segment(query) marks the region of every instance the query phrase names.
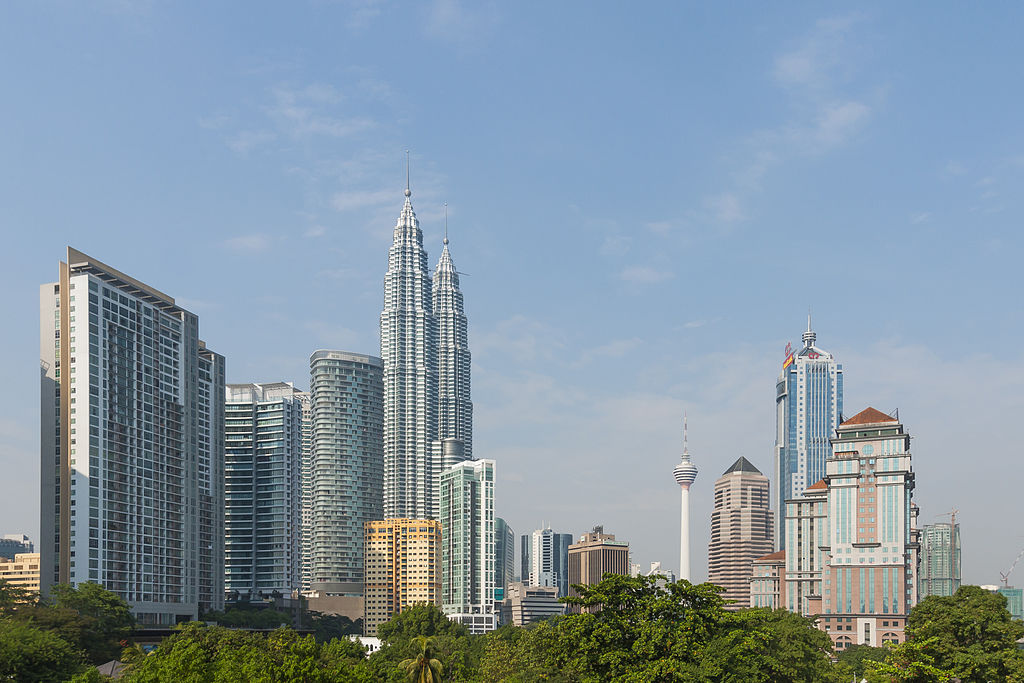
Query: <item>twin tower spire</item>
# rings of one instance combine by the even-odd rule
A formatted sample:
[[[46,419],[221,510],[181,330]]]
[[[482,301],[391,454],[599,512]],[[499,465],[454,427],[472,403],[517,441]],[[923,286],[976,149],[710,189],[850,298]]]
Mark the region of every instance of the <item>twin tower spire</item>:
[[[467,321],[458,275],[448,248],[447,215],[442,252],[431,279],[419,223],[412,207],[408,154],[404,204],[394,230],[394,239],[388,253],[384,306],[381,315],[381,352],[384,386],[384,518],[437,519],[439,512],[438,485],[441,469],[472,458],[472,411]]]

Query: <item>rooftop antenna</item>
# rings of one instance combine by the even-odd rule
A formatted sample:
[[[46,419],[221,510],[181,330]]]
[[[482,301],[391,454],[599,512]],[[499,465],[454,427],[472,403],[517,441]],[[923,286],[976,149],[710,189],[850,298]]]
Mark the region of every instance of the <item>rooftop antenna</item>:
[[[687,413],[688,412],[684,411],[684,419],[683,442],[683,455],[684,459],[688,457],[688,420]]]
[[[448,236],[448,206],[447,202],[444,202],[445,218],[445,227],[443,244],[446,245],[449,243]]]
[[[406,197],[411,197],[410,182],[410,153],[408,149],[405,151],[407,159],[407,182],[405,192]]]

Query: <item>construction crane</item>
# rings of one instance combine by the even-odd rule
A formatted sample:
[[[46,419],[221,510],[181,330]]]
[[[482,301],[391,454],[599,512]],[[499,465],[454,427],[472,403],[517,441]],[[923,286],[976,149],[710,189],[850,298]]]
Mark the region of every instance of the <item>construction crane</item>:
[[[1008,587],[1008,580],[1014,569],[1017,565],[1024,555],[1024,549],[1022,549],[1007,572],[1000,572],[1001,579],[1003,583],[1004,587]]]

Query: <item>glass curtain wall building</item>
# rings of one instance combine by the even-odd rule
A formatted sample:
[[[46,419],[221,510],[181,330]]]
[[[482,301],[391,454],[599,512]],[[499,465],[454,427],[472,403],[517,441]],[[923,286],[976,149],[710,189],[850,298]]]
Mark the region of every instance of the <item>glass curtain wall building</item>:
[[[961,553],[959,524],[939,523],[924,526],[921,531],[921,538],[919,576],[919,599],[932,595],[941,596],[952,596],[961,585]]]
[[[70,247],[66,263],[59,264],[59,281],[40,287],[41,348],[41,583],[44,594],[54,583],[98,583],[127,601],[140,624],[167,625],[198,617],[200,611],[223,608],[224,462],[224,358],[208,349],[199,338],[199,317],[176,304],[173,298]]]
[[[341,595],[362,595],[364,523],[382,518],[382,483],[384,470],[382,361],[375,357],[342,351],[318,350],[311,355],[312,468],[311,481],[312,508],[310,589]]]
[[[522,582],[529,586],[555,586],[558,590],[558,597],[568,596],[568,547],[573,544],[573,535],[553,532],[551,528],[541,528],[521,537],[522,571]]]
[[[811,323],[809,315],[807,330],[802,336],[803,348],[795,353],[789,347],[776,388],[777,418],[777,433],[774,450],[775,497],[773,505],[777,527],[776,536],[776,548],[785,548],[785,500],[799,496],[810,486],[825,476],[825,463],[832,453],[830,441],[841,418],[843,406],[843,370],[832,354],[816,346],[816,335],[811,329]]]
[[[252,598],[277,592],[286,596],[299,587],[301,522],[300,483],[302,453],[302,394],[290,383],[230,384],[226,386],[225,424],[225,588],[229,598]]]

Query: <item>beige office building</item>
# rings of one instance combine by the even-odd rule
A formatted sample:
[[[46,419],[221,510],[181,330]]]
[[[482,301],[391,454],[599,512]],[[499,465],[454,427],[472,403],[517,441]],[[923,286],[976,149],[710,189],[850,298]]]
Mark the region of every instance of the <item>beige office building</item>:
[[[777,609],[783,606],[782,592],[786,577],[786,551],[782,550],[756,559],[752,563],[752,576],[750,580],[750,607],[764,607],[772,609]]]
[[[708,581],[726,589],[722,596],[727,602],[726,609],[741,609],[750,605],[750,580],[753,575],[752,561],[773,552],[773,514],[770,509],[769,480],[744,457],[740,457],[715,483],[714,503],[708,561]]]
[[[435,520],[403,519],[365,522],[364,567],[365,586],[364,605],[364,635],[376,636],[378,626],[407,607],[418,604],[429,603],[441,606],[441,523]]]
[[[616,541],[614,534],[605,534],[602,526],[595,526],[592,531],[581,536],[578,542],[569,546],[568,555],[569,596],[575,597],[579,594],[571,587],[575,584],[595,585],[601,581],[603,575],[607,573],[630,576],[629,547],[626,541]],[[570,605],[568,612],[577,613],[581,611],[579,607]]]
[[[13,561],[7,561],[0,557],[0,579],[15,587],[38,593],[40,588],[40,553],[20,553],[15,555]]]

